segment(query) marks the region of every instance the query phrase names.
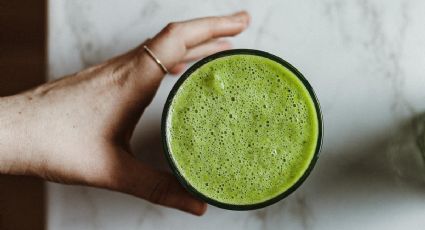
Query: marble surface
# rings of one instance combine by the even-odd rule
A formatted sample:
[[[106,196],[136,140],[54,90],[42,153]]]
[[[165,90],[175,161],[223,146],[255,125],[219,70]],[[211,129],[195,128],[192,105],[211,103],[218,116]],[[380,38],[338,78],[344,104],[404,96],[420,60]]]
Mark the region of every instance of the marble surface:
[[[425,172],[424,163],[416,145],[416,119],[425,109],[425,1],[419,0],[312,0],[234,1],[224,0],[194,1],[151,0],[115,1],[49,1],[49,77],[53,79],[74,72],[132,48],[158,31],[168,22],[202,16],[227,13],[246,8],[252,15],[252,25],[243,35],[232,39],[235,47],[262,49],[275,54],[294,64],[309,80],[315,89],[322,106],[325,124],[325,137],[322,153],[315,169],[301,188],[285,200],[262,210],[240,212],[223,210],[211,206],[204,217],[196,217],[177,211],[152,205],[142,200],[126,195],[92,188],[48,184],[48,229],[301,229],[425,229]],[[159,140],[160,116],[166,96],[177,79],[166,78],[152,103],[141,120],[132,143],[141,159],[165,168]]]

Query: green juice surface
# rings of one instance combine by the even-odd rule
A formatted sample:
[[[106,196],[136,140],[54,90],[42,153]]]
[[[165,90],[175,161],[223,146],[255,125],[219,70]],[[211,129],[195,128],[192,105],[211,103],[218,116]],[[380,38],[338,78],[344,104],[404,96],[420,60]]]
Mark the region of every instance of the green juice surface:
[[[205,64],[192,73],[182,84],[175,95],[171,104],[166,125],[167,141],[171,156],[178,170],[188,183],[205,196],[223,203],[238,205],[256,204],[273,198],[287,190],[299,180],[307,169],[314,156],[318,138],[318,118],[313,100],[302,82],[289,70],[277,62],[261,56],[237,54],[218,58]]]

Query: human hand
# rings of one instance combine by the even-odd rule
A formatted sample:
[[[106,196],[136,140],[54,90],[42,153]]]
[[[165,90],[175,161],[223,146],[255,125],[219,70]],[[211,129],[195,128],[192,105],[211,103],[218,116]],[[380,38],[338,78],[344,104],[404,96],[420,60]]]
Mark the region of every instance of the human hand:
[[[134,129],[145,108],[149,105],[164,75],[161,69],[144,50],[142,45],[125,54],[56,81],[50,82],[15,96],[0,98],[0,173],[20,175],[35,175],[51,181],[69,184],[81,184],[109,189],[131,194],[157,204],[175,208],[201,216],[207,208],[205,203],[196,199],[185,190],[171,174],[157,171],[134,157],[129,144]],[[237,35],[245,29],[249,22],[249,16],[245,11],[229,16],[203,18],[169,24],[153,38],[146,43],[172,74],[182,72],[186,63],[230,47],[229,42],[216,40],[217,38]]]

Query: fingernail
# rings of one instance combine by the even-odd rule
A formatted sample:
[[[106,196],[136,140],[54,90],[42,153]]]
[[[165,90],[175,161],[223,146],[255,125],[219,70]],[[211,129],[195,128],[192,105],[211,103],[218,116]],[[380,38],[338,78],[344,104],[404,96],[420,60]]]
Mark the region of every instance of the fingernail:
[[[242,11],[232,14],[232,18],[233,16],[235,20],[239,22],[246,23],[244,24],[248,25],[250,20],[249,14],[245,11]]]
[[[238,16],[247,14],[247,12],[243,10],[241,11],[239,11],[232,14],[232,16]]]

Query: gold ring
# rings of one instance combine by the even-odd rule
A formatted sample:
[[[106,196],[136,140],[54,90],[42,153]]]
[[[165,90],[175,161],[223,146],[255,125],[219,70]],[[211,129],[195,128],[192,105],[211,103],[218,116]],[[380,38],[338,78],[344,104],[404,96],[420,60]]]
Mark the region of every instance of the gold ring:
[[[149,48],[147,45],[144,45],[143,47],[144,49],[148,54],[159,66],[165,74],[168,74],[169,73],[167,69],[157,57]]]

